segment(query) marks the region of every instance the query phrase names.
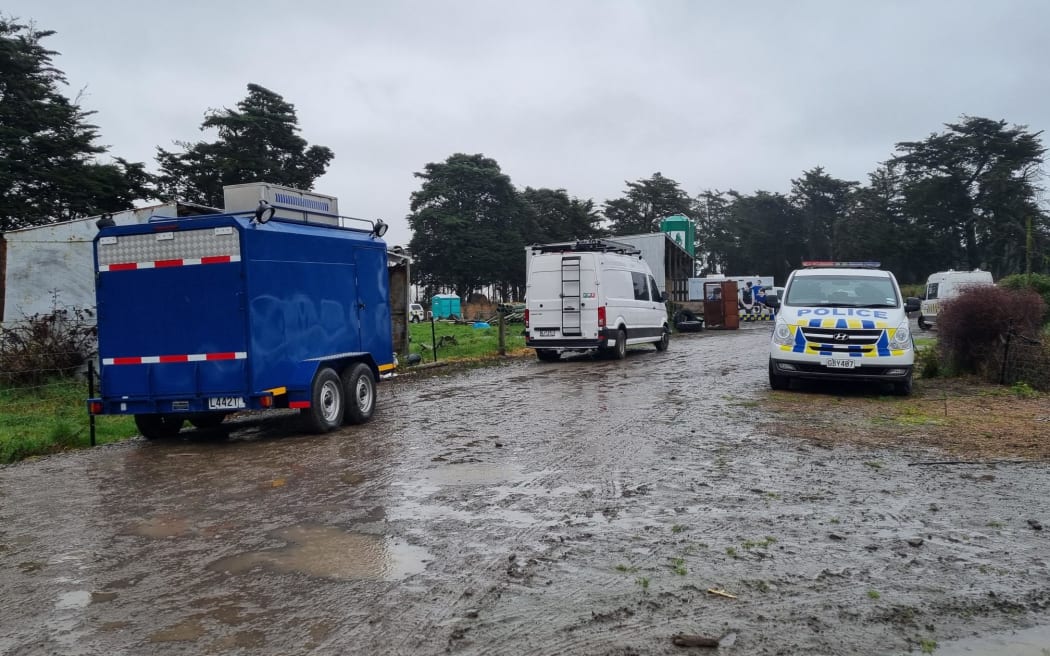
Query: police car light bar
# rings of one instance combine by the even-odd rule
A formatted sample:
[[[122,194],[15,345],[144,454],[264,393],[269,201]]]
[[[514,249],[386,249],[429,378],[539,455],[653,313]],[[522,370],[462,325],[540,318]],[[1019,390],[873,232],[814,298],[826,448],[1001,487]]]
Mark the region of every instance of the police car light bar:
[[[823,268],[879,268],[882,262],[876,261],[803,261],[802,266],[806,268],[820,267]]]

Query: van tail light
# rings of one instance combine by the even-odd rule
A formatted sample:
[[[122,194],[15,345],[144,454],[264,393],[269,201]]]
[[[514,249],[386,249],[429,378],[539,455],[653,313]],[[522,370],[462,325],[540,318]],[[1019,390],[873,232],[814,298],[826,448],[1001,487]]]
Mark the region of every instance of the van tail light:
[[[598,308],[598,325],[599,329],[606,327],[606,309],[603,305]]]
[[[261,397],[260,397],[259,401],[260,405],[264,408],[269,408],[273,407],[273,395],[266,395]]]
[[[524,315],[524,323],[526,330],[529,326],[529,311],[530,310],[526,309]]]

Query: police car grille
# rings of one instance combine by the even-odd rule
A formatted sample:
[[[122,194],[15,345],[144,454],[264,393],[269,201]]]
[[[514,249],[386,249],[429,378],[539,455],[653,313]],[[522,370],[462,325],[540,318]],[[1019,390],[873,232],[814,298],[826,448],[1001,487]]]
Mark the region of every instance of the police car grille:
[[[820,345],[821,350],[846,352],[859,350],[867,351],[875,346],[884,333],[882,329],[844,329],[809,327],[802,327],[802,334],[813,349]]]

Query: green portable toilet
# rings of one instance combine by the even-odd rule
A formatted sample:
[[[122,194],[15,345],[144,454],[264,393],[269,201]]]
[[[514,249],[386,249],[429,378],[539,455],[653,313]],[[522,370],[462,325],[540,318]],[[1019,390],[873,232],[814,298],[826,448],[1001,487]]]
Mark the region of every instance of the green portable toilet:
[[[667,217],[662,220],[660,226],[660,230],[668,235],[691,256],[695,258],[695,227],[691,219],[683,215],[680,214]]]
[[[435,318],[440,319],[452,317],[462,318],[461,306],[459,297],[453,294],[436,294],[431,299],[431,310]]]

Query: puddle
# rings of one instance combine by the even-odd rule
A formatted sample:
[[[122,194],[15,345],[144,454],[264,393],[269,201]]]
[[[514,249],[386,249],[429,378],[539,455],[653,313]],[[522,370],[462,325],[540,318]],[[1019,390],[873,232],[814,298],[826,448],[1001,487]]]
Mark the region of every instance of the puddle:
[[[191,532],[190,522],[184,518],[174,517],[156,517],[130,527],[127,532],[139,536],[158,539],[182,536]]]
[[[58,599],[55,604],[55,609],[73,609],[86,607],[92,600],[92,592],[84,590],[78,590],[60,594]]]
[[[423,571],[426,567],[424,561],[430,557],[425,549],[382,536],[358,533],[350,533],[331,527],[312,524],[302,524],[276,532],[275,536],[288,542],[288,546],[277,549],[246,553],[221,559],[207,565],[210,570],[235,574],[242,574],[258,568],[284,573],[294,572],[316,577],[345,580],[360,579],[398,580]]]
[[[428,470],[425,474],[427,481],[437,485],[460,485],[504,483],[522,480],[521,474],[515,467],[504,464],[478,463],[468,463],[466,464],[451,464]]]
[[[188,619],[166,629],[158,631],[149,636],[149,641],[153,643],[164,642],[173,642],[194,641],[206,634],[200,619]]]
[[[995,654],[999,656],[1046,656],[1050,651],[1050,626],[1038,626],[1029,629],[983,637],[966,639],[940,644],[936,650],[937,656],[958,656],[976,654]]]

